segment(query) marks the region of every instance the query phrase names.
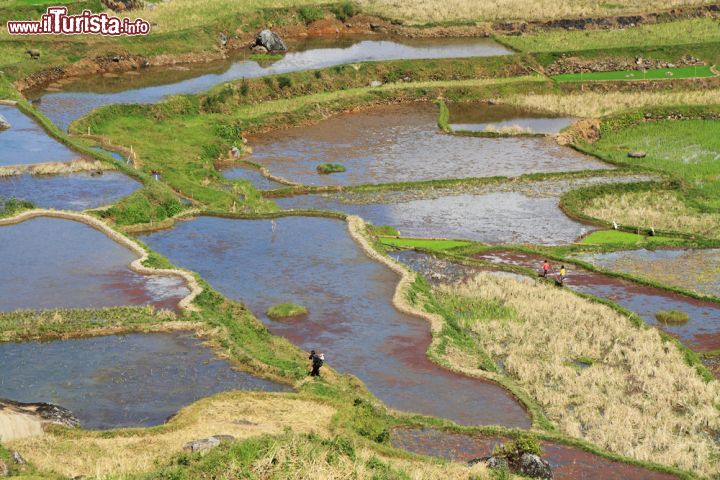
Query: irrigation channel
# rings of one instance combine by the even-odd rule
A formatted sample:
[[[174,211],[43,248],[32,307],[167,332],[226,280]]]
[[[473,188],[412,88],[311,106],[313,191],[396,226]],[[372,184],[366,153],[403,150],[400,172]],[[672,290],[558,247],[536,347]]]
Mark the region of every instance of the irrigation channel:
[[[226,296],[243,301],[271,330],[305,349],[321,348],[332,367],[358,376],[377,397],[393,408],[450,419],[465,425],[498,425],[528,429],[531,423],[526,411],[510,393],[494,383],[453,373],[431,362],[425,353],[432,338],[426,321],[400,313],[391,302],[398,276],[369,258],[348,235],[346,224],[336,219],[291,216],[274,220],[242,220],[214,217],[200,217],[179,223],[173,229],[141,235],[143,241],[181,267],[195,271]],[[185,404],[218,391],[232,389],[283,391],[288,388],[235,371],[188,333],[166,333],[100,337],[49,342],[0,344],[0,385],[0,396],[22,401],[54,401],[71,409],[88,429],[159,424]],[[436,132],[434,107],[419,105],[378,108],[359,115],[342,115],[317,126],[292,129],[290,134],[252,139],[255,161],[279,175],[308,184],[337,185],[581,170],[606,170],[609,165],[560,147],[541,137],[483,138],[452,136]],[[167,309],[188,292],[182,284],[156,283],[127,269],[134,255],[92,228],[71,221],[39,218],[0,228],[3,268],[0,281],[15,290],[3,290],[0,309],[152,304]],[[117,103],[151,103],[173,94],[201,92],[223,81],[371,60],[502,55],[510,52],[489,40],[394,40],[373,38],[312,40],[295,45],[283,59],[266,65],[242,57],[215,64],[169,69],[155,69],[69,81],[31,95],[37,107],[61,128],[99,106]],[[315,208],[353,212],[375,223],[397,225],[405,235],[460,237],[491,242],[568,243],[593,227],[568,219],[557,207],[559,193],[587,182],[637,181],[637,177],[610,176],[544,185],[541,194],[500,189],[438,192],[432,197],[398,197],[396,203],[366,199],[354,203],[338,196],[300,196],[277,199],[283,208]],[[109,203],[137,188],[135,182],[114,171],[98,176],[80,173],[47,177],[30,174],[0,181],[0,194],[23,197],[50,208],[84,209]],[[0,134],[0,147],[17,144],[18,157],[0,159],[0,166],[73,161],[78,158],[11,106],[0,109],[15,127]],[[559,478],[606,478],[659,479],[668,476],[607,460],[574,447],[545,442],[545,451]],[[415,452],[463,461],[483,455],[500,437],[476,437],[432,430],[393,432],[393,445]],[[487,106],[482,115],[456,110],[451,123],[455,129],[482,132],[495,128],[520,127],[531,133],[553,133],[571,121]],[[280,323],[264,315],[270,305],[291,301],[307,306],[309,317]],[[227,177],[246,178],[264,190],[280,186],[251,169],[226,170]],[[349,167],[347,174],[318,178],[313,166],[342,158]],[[686,336],[701,341],[704,331],[686,332]],[[432,163],[440,149],[448,155]],[[538,228],[558,235],[537,235]],[[489,155],[501,161],[482,163]],[[30,146],[45,144],[38,154]],[[406,252],[398,259],[410,263]]]

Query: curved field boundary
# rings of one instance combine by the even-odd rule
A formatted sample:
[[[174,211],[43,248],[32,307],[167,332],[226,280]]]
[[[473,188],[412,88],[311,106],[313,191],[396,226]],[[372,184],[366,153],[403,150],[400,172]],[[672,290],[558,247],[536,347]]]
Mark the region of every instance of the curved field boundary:
[[[6,177],[23,175],[27,174],[34,175],[50,175],[67,174],[81,172],[106,171],[116,170],[115,166],[99,160],[89,160],[81,157],[67,162],[50,162],[34,164],[11,165],[0,167],[0,177]]]
[[[149,258],[148,252],[138,243],[114,230],[105,223],[94,217],[80,213],[43,209],[34,209],[23,212],[11,217],[0,219],[0,226],[16,225],[32,218],[44,217],[59,218],[83,223],[103,233],[111,239],[129,249],[140,257],[129,264],[129,268],[137,273],[144,275],[151,275],[172,276],[182,278],[191,292],[178,303],[179,309],[190,311],[197,311],[197,307],[191,303],[204,290],[191,273],[178,269],[158,269],[147,267],[142,263]]]
[[[367,223],[360,217],[352,215],[346,218],[349,233],[352,238],[370,258],[386,266],[396,273],[401,277],[395,289],[392,302],[395,308],[403,313],[426,320],[430,324],[432,340],[428,349],[431,359],[442,367],[472,378],[481,377],[496,383],[510,392],[529,413],[533,426],[545,431],[553,431],[554,427],[545,416],[541,409],[525,392],[502,376],[489,372],[484,372],[479,376],[477,371],[449,364],[438,358],[433,352],[438,343],[445,320],[440,315],[429,313],[416,307],[409,302],[406,295],[418,275],[404,266],[379,252],[373,247],[365,234]]]

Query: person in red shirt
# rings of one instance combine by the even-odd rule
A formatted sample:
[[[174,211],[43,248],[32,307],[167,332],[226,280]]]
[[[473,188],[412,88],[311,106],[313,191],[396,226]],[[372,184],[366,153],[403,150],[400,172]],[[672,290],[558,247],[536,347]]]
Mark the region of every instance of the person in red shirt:
[[[542,271],[541,276],[546,278],[550,267],[548,261],[546,260],[544,260],[544,262],[542,266]]]

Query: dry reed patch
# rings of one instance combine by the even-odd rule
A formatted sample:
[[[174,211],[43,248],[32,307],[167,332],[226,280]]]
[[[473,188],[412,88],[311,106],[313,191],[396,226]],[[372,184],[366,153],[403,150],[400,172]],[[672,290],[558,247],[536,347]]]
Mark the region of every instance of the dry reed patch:
[[[28,174],[37,175],[53,175],[92,171],[94,172],[110,170],[115,170],[113,166],[97,160],[91,160],[82,159],[69,162],[53,162],[34,164],[7,166],[0,167],[0,177]]]
[[[720,414],[715,405],[720,397],[720,383],[706,383],[685,363],[681,354],[672,344],[663,342],[655,329],[637,329],[623,316],[606,306],[583,299],[566,290],[551,286],[482,274],[467,283],[438,288],[438,298],[447,303],[464,299],[501,304],[516,313],[511,319],[479,320],[464,311],[465,327],[471,331],[481,347],[496,359],[502,359],[506,374],[512,377],[540,403],[548,416],[563,432],[589,441],[605,449],[634,458],[678,467],[710,475],[719,473],[718,461],[720,449],[712,437],[720,428]],[[574,360],[585,357],[593,359],[592,365],[586,368],[575,365]]]
[[[564,115],[584,117],[598,117],[615,113],[633,108],[681,105],[708,105],[720,103],[720,89],[707,89],[705,90],[689,91],[639,92],[593,92],[566,94],[516,95],[508,97],[504,101],[513,105],[557,113]]]
[[[675,192],[625,192],[620,194],[604,195],[589,199],[582,209],[584,214],[609,222],[616,222],[621,225],[687,233],[700,235],[710,238],[720,238],[720,214],[699,212],[685,204]]]
[[[330,420],[335,411],[332,407],[314,402],[276,394],[266,394],[242,392],[226,392],[200,401],[182,410],[165,426],[150,430],[136,429],[125,430],[113,436],[106,436],[101,432],[73,432],[67,436],[50,432],[45,436],[10,442],[6,446],[18,451],[40,470],[70,477],[88,476],[101,478],[150,471],[181,451],[186,442],[219,434],[229,434],[239,440],[266,434],[281,434],[286,427],[298,432],[314,432],[327,435],[330,425]]]

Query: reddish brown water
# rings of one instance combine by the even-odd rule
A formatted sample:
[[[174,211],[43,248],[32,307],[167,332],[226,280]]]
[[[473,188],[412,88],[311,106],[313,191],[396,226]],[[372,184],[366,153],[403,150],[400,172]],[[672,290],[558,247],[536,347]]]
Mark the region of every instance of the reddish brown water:
[[[553,139],[524,137],[508,138],[489,138],[452,136],[440,132],[437,127],[437,108],[434,104],[421,103],[377,107],[358,113],[343,114],[313,125],[282,130],[249,139],[254,152],[249,159],[268,168],[272,173],[293,181],[309,185],[346,185],[476,177],[513,176],[536,172],[553,172],[611,168],[607,164],[559,145]],[[346,172],[319,176],[316,166],[324,163],[340,163],[346,167]]]
[[[54,218],[35,218],[16,225],[0,227],[0,283],[0,311],[11,311],[22,308],[38,309],[51,308],[95,308],[109,306],[152,304],[160,308],[175,308],[179,300],[189,293],[183,281],[179,278],[141,275],[128,269],[128,264],[137,258],[130,250],[116,243],[102,233],[82,223]]]
[[[542,441],[542,457],[549,462],[556,480],[622,480],[626,479],[639,480],[662,480],[677,479],[674,475],[652,471],[636,466],[612,461],[577,448],[556,443]],[[391,441],[394,446],[417,454],[440,457],[450,460],[466,462],[473,459],[490,456],[495,446],[508,440],[505,438],[445,432],[433,429],[395,429],[392,433]]]
[[[366,256],[349,236],[344,222],[322,218],[292,217],[275,220],[241,220],[202,217],[181,223],[171,230],[157,232],[141,237],[150,247],[166,256],[175,264],[197,272],[223,294],[242,301],[277,334],[306,349],[318,349],[324,352],[328,363],[338,370],[356,375],[379,398],[391,407],[451,419],[463,424],[498,424],[526,428],[531,426],[526,412],[507,391],[493,383],[453,373],[431,362],[425,354],[431,340],[427,321],[399,313],[393,306],[392,297],[399,278],[396,274]],[[264,313],[270,306],[284,302],[297,303],[308,307],[309,315],[303,320],[284,323],[271,321]]]
[[[671,292],[590,271],[567,264],[568,270],[566,284],[569,288],[610,300],[636,313],[650,325],[661,328],[679,339],[690,348],[700,351],[714,350],[720,348],[720,305],[712,302],[698,300]],[[474,255],[476,259],[521,266],[539,270],[543,262],[543,258],[539,256],[520,252],[499,249],[484,252]],[[661,310],[678,310],[688,313],[690,321],[683,325],[665,325],[655,319],[656,312]],[[560,265],[556,262],[551,262],[551,271],[556,272]]]

